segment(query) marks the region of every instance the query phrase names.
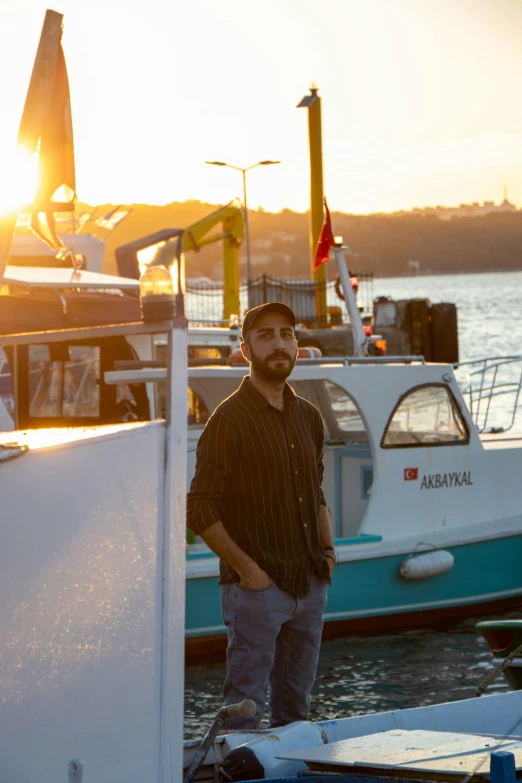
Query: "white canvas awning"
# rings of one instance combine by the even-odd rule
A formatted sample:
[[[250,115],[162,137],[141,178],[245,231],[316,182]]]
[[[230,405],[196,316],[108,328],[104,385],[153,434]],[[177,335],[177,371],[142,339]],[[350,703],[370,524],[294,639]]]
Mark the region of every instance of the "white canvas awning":
[[[3,281],[9,284],[18,284],[33,287],[38,287],[68,289],[105,289],[138,290],[139,286],[138,280],[82,270],[76,270],[69,268],[28,267],[8,266],[5,271]]]

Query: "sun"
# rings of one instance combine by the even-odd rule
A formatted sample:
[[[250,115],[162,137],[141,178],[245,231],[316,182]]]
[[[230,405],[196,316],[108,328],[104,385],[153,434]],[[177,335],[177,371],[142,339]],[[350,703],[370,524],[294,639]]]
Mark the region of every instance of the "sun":
[[[35,197],[38,181],[38,153],[29,154],[19,146],[10,154],[6,153],[0,155],[0,214],[6,214],[19,212],[22,206],[32,203]]]

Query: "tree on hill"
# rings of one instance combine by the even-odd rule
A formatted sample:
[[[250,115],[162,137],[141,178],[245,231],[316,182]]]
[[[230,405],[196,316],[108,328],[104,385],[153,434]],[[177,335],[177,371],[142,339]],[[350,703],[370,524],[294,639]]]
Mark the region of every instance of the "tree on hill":
[[[445,220],[435,214],[413,213],[355,215],[333,212],[332,217],[334,233],[341,236],[357,259],[357,271],[371,271],[377,276],[407,275],[409,259],[419,261],[421,272],[488,271],[492,269],[522,269],[522,212],[503,213],[495,212],[476,217],[455,217]],[[307,214],[285,209],[278,213],[249,210],[249,220],[253,276],[267,274],[277,277],[308,279],[310,275],[309,223]],[[115,273],[114,251],[116,247],[153,232],[168,227],[185,228],[216,209],[216,205],[195,201],[188,201],[159,206],[134,204],[128,217],[108,236],[104,260],[104,272]],[[216,243],[186,257],[187,277],[208,277],[216,280],[222,278],[222,250]],[[243,280],[246,274],[244,242],[240,250],[240,274]],[[94,219],[109,212],[115,206],[107,204],[96,208]],[[77,214],[94,209],[84,204],[77,204]],[[328,265],[329,275],[334,273],[333,265]],[[96,228],[92,222],[84,229]],[[96,234],[103,239],[102,229]]]

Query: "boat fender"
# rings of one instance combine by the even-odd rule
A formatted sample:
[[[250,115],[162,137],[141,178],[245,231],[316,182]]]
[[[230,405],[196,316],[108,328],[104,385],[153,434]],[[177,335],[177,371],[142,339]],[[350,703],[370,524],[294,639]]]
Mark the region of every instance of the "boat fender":
[[[279,728],[275,728],[253,734],[246,732],[238,732],[224,737],[223,753],[225,758],[228,757],[233,748],[248,748],[253,751],[258,761],[263,768],[266,778],[293,777],[306,768],[306,764],[302,761],[289,760],[277,758],[282,754],[301,749],[321,745],[328,741],[325,733],[322,728],[315,724],[304,721],[298,721]]]
[[[242,781],[259,780],[265,778],[265,771],[252,749],[245,747],[238,747],[228,753],[221,763],[217,765],[218,776],[221,783],[225,783],[225,781]]]
[[[401,575],[405,580],[414,581],[426,579],[446,572],[452,569],[454,564],[454,557],[451,552],[444,550],[435,550],[417,555],[409,556],[401,565],[399,570]]]

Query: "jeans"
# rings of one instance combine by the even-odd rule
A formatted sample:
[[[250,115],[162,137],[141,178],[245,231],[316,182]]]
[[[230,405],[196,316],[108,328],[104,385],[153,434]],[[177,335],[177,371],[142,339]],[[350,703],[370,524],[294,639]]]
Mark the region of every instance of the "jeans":
[[[301,598],[282,590],[273,583],[261,590],[250,590],[235,584],[221,585],[221,609],[228,636],[227,659],[227,672],[224,687],[224,705],[236,703],[248,697],[256,703],[257,709],[254,717],[228,719],[226,729],[250,730],[258,727],[265,708],[268,688],[270,684],[270,726],[275,727],[301,720],[307,720],[311,693],[315,678],[320,648],[324,610],[327,598],[327,584],[315,574],[311,574],[309,594]]]

